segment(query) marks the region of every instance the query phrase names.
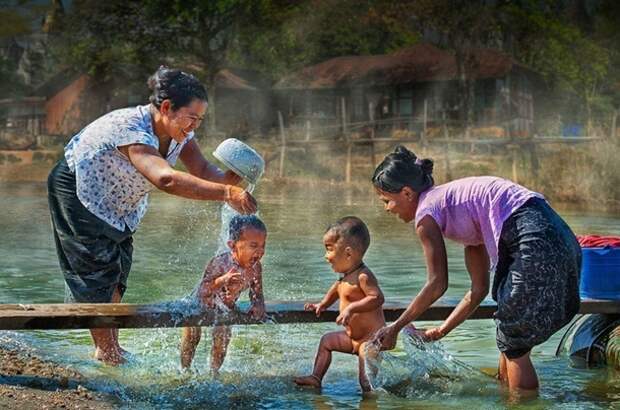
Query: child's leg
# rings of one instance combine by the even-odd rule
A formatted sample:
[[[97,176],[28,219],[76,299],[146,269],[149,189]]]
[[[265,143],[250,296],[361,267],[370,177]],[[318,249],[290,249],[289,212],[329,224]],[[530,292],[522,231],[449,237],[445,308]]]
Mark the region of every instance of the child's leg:
[[[182,329],[181,352],[181,366],[184,368],[188,368],[191,364],[195,354],[196,348],[201,338],[201,327],[185,327]]]
[[[371,372],[372,376],[375,377],[378,371],[377,367],[370,365],[368,367],[366,362],[368,358],[375,360],[378,356],[379,351],[372,351],[366,352],[367,342],[363,342],[359,347],[358,353],[359,367],[358,369],[359,373],[359,382],[363,392],[371,391],[371,385],[369,380],[367,371]]]
[[[302,385],[308,385],[316,387],[320,387],[323,378],[331,363],[332,351],[353,354],[353,346],[352,341],[345,331],[341,331],[337,332],[331,332],[322,336],[316,356],[312,375],[303,377],[294,378],[295,383]]]
[[[214,374],[217,374],[222,365],[226,355],[228,345],[230,341],[231,335],[231,328],[228,326],[213,326],[212,337],[213,339],[211,351],[211,368]]]

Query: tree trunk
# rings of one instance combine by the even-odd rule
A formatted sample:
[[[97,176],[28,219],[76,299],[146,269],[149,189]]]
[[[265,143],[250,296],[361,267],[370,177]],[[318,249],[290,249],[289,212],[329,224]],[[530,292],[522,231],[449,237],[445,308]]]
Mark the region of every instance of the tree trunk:
[[[216,73],[210,71],[207,76],[207,85],[208,98],[207,121],[207,127],[206,127],[209,132],[216,132],[216,96],[215,77]]]

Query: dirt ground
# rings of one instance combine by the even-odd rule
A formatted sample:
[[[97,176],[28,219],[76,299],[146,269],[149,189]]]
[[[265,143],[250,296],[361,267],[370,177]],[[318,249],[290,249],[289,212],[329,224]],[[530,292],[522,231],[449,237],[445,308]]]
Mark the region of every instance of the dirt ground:
[[[115,409],[120,408],[120,401],[114,396],[91,391],[84,386],[85,378],[74,370],[63,367],[51,362],[43,361],[27,352],[12,350],[0,347],[0,409],[40,410],[63,409],[90,409],[94,410]]]

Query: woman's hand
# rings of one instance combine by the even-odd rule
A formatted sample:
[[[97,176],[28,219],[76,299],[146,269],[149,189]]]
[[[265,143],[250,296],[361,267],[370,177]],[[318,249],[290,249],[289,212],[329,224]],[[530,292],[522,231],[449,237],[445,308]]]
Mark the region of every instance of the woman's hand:
[[[227,171],[223,173],[222,182],[224,184],[237,186],[242,180],[242,177],[230,170],[227,170]]]
[[[256,212],[257,208],[257,203],[254,197],[249,193],[243,189],[236,186],[226,185],[226,194],[225,201],[235,210],[240,213],[245,214],[252,214]]]
[[[423,336],[425,340],[431,341],[435,341],[440,339],[444,337],[446,334],[441,328],[442,327],[435,327],[426,330],[423,332]]]
[[[314,311],[317,317],[319,317],[321,313],[325,310],[325,307],[320,303],[316,304],[312,303],[306,303],[304,306],[304,310],[309,311]]]
[[[375,334],[371,342],[374,344],[378,342],[381,346],[381,350],[392,350],[396,345],[398,334],[398,330],[394,326],[390,325],[391,326],[386,326],[378,330]]]

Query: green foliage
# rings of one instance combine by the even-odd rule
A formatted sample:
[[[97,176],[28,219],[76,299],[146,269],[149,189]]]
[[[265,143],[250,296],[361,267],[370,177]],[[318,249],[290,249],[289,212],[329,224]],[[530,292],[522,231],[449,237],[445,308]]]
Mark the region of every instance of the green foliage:
[[[542,75],[555,93],[559,93],[568,97],[568,109],[572,105],[577,112],[573,113],[590,124],[594,110],[601,112],[608,111],[611,107],[611,100],[601,94],[609,85],[610,62],[614,51],[604,42],[599,41],[594,33],[584,31],[575,20],[558,11],[563,9],[558,2],[547,0],[542,6],[527,0],[524,5],[512,4],[504,9],[513,30],[515,56],[517,60],[523,62]]]
[[[127,79],[144,79],[148,72],[154,71],[155,61],[162,57],[155,37],[149,36],[149,32],[158,30],[156,26],[150,26],[139,3],[134,1],[109,1],[75,0],[67,18],[64,40],[59,49],[61,56],[79,71],[88,73],[102,83],[124,84]]]
[[[465,115],[473,109],[472,88],[467,82],[467,74],[472,62],[467,51],[479,47],[499,48],[543,76],[553,93],[565,97],[567,107],[573,107],[583,119],[606,114],[620,106],[620,31],[617,23],[620,18],[620,2],[613,0],[589,1],[586,14],[575,16],[564,0],[406,0],[397,2],[385,0],[168,0],[120,1],[73,0],[67,10],[64,40],[60,45],[60,62],[92,75],[103,84],[122,87],[129,82],[140,83],[162,63],[174,66],[182,66],[198,73],[211,85],[220,68],[232,66],[257,70],[273,81],[288,73],[336,56],[388,53],[424,39],[455,53],[463,80],[460,85]],[[11,24],[1,26],[0,34],[23,32],[30,28],[22,14],[0,10],[0,17]],[[7,70],[0,61],[0,71]]]
[[[21,80],[16,73],[17,69],[16,64],[8,59],[0,56],[0,77],[3,81],[0,81],[0,95],[4,96],[4,98],[9,97],[17,97],[24,94],[27,89],[26,85]],[[4,114],[0,109],[0,116]]]
[[[256,16],[245,24],[240,24],[236,39],[229,55],[230,61],[241,66],[267,72],[275,79],[291,71],[335,57],[345,55],[383,54],[414,43],[419,39],[418,33],[412,31],[409,24],[396,17],[398,5],[393,2],[382,0],[373,0],[361,3],[353,0],[316,0],[303,2],[263,1]]]
[[[45,11],[47,5],[43,5],[36,1],[32,0],[0,0],[0,26],[0,39],[8,37],[23,35],[31,33],[33,28],[33,23],[40,21]]]

